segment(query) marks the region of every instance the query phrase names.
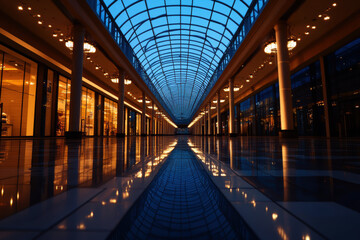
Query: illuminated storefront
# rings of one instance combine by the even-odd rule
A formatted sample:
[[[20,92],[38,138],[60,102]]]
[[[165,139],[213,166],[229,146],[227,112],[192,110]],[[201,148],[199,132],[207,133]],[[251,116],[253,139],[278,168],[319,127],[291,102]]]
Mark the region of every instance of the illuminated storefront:
[[[18,54],[0,46],[0,65],[1,69],[0,82],[0,92],[1,114],[1,136],[32,136],[34,129],[34,121],[35,103],[36,91],[37,69],[37,64],[30,60]]]

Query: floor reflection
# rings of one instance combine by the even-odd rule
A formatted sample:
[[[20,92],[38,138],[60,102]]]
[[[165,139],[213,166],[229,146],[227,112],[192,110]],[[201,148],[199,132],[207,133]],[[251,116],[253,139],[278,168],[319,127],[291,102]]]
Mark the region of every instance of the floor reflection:
[[[152,170],[164,157],[164,151],[174,142],[174,138],[160,137],[128,137],[119,139],[115,138],[85,138],[81,140],[66,140],[62,138],[54,139],[20,140],[1,140],[0,145],[0,219],[13,214],[34,204],[57,195],[74,187],[98,187],[114,177],[123,177],[135,175],[140,178],[148,176]],[[153,161],[145,163],[150,156],[155,157]]]
[[[192,145],[197,146],[196,150],[218,159],[222,163],[227,165],[255,187],[275,201],[332,201],[360,212],[360,206],[358,202],[360,198],[360,167],[359,163],[360,157],[360,141],[356,139],[344,140],[338,139],[304,138],[283,140],[275,137],[239,137],[235,138],[221,137],[190,137]],[[221,167],[211,163],[211,172],[215,175],[221,174]],[[203,155],[199,159],[207,157]]]

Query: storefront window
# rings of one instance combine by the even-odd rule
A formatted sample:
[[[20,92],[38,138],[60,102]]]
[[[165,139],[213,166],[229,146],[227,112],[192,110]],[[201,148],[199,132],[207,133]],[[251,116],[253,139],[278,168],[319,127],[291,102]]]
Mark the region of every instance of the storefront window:
[[[1,136],[33,136],[34,124],[35,98],[36,92],[37,64],[13,52],[11,54],[7,51],[2,51],[0,47],[0,68],[1,72],[0,79],[0,103],[2,103],[1,114],[2,119]]]
[[[115,136],[117,132],[117,103],[106,98],[104,100],[104,136]]]
[[[70,80],[62,76],[59,76],[58,93],[57,114],[57,118],[56,135],[59,136],[64,136],[66,130],[67,131],[68,131],[69,125],[70,103],[70,86],[71,88]]]
[[[351,136],[360,136],[360,58],[360,38],[358,38],[337,50],[326,57],[326,79],[328,87],[328,96],[330,116],[331,134],[334,136],[346,137]]]
[[[86,136],[90,136],[94,135],[94,121],[95,101],[95,92],[88,89],[84,87],[82,87],[82,94],[81,115],[81,121],[80,123],[81,131],[85,133]]]

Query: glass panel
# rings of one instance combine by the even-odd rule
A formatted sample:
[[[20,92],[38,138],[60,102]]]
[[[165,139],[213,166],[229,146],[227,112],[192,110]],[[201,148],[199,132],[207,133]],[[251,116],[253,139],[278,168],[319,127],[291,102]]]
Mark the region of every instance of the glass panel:
[[[47,77],[46,95],[45,112],[45,136],[50,136],[51,134],[51,123],[52,123],[51,119],[52,101],[53,82],[54,73],[52,70],[48,70]]]
[[[117,103],[106,98],[105,97],[104,106],[104,135],[107,136],[115,136],[117,131]]]
[[[25,73],[24,86],[23,96],[22,117],[22,122],[21,135],[24,136],[33,136],[34,124],[35,104],[36,84],[37,68],[37,64],[31,64],[27,63],[25,69],[26,69]]]
[[[67,129],[68,122],[66,118],[68,117],[69,107],[67,99],[67,95],[68,96],[70,97],[68,93],[67,94],[68,79],[62,76],[59,76],[58,91],[57,113],[57,115],[56,136],[64,136],[65,132]]]
[[[2,122],[3,120],[2,129],[3,127],[2,136],[20,136],[21,126],[22,101],[24,85],[24,76],[25,62],[11,55],[5,53],[4,56],[1,91],[1,101],[3,104]]]

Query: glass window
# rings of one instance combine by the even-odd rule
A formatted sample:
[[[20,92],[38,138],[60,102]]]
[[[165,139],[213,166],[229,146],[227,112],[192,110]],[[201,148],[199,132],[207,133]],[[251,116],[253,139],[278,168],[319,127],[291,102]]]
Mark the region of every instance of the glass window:
[[[52,99],[53,83],[54,73],[53,71],[49,69],[47,73],[46,95],[45,110],[45,136],[51,136],[51,127],[52,123],[51,119],[52,105]]]
[[[115,136],[117,132],[117,103],[106,98],[104,100],[104,136]]]
[[[15,53],[0,52],[1,72],[0,93],[0,97],[2,105],[2,111],[1,115],[2,119],[2,123],[1,136],[33,136],[34,124],[35,98],[36,92],[37,64]]]
[[[56,135],[59,136],[64,136],[66,130],[67,131],[68,131],[69,125],[70,103],[70,86],[71,88],[70,80],[62,76],[59,76],[58,92],[57,113],[57,118]]]
[[[81,131],[85,133],[86,136],[90,136],[94,135],[94,121],[95,101],[95,92],[88,89],[84,87],[82,87],[82,94],[81,115],[81,121],[80,123]]]

